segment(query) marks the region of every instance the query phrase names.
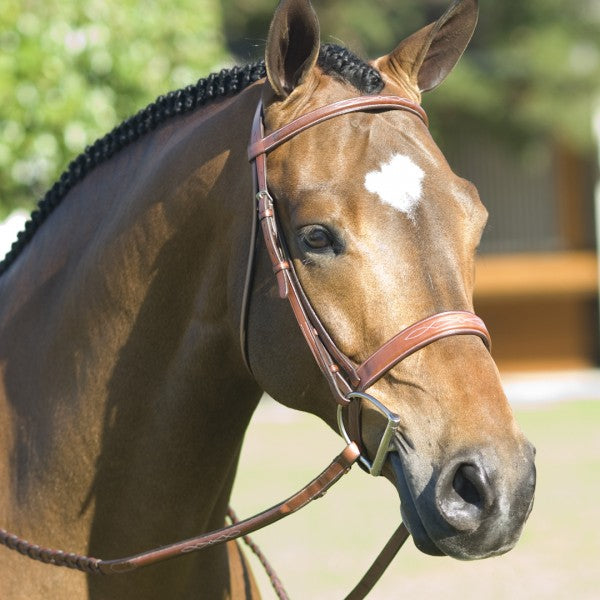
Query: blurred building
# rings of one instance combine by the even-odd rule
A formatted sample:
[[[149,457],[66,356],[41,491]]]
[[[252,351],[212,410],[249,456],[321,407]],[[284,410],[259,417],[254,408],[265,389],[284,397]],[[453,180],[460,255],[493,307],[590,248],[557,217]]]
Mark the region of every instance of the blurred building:
[[[597,164],[593,156],[582,156],[555,142],[544,141],[528,144],[525,150],[502,147],[493,137],[469,135],[453,146],[449,160],[457,172],[475,182],[490,214],[489,223],[481,244],[477,270],[475,305],[477,311],[487,323],[492,335],[494,356],[501,370],[586,368],[598,365],[600,343],[598,313],[598,277],[594,199]]]

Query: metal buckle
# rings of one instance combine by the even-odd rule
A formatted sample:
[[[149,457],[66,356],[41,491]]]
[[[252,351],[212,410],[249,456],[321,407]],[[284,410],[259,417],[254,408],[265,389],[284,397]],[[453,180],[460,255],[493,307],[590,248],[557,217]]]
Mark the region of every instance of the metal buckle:
[[[358,457],[361,462],[367,469],[371,475],[378,476],[381,472],[387,454],[390,450],[390,443],[394,430],[399,425],[400,417],[391,411],[374,397],[368,394],[361,392],[355,391],[347,394],[346,398],[351,402],[354,399],[362,399],[368,401],[384,415],[387,420],[387,424],[383,434],[377,451],[375,457],[372,462],[362,454]],[[343,422],[343,406],[338,404],[337,417],[338,427],[341,434],[347,444],[351,444],[354,441],[350,439]]]

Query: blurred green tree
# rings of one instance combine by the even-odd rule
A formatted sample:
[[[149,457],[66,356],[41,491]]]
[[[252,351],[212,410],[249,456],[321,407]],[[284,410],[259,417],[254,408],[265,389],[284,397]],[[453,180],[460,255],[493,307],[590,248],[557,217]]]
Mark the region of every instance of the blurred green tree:
[[[89,0],[82,2],[75,0],[4,0],[0,14],[0,218],[15,206],[32,206],[72,159],[89,144],[160,94],[189,84],[221,66],[227,57],[224,48],[220,3],[216,0],[178,0],[172,3],[161,0]]]

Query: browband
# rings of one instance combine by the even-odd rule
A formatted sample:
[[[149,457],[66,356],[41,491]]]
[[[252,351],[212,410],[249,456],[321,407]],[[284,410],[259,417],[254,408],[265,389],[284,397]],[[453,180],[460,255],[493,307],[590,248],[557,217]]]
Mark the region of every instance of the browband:
[[[252,162],[259,154],[265,154],[277,147],[301,132],[315,125],[334,117],[354,112],[382,109],[401,109],[416,115],[428,126],[428,119],[427,115],[421,106],[405,98],[394,96],[361,96],[339,101],[313,110],[299,117],[275,131],[263,137],[252,138],[248,150],[248,159]],[[262,101],[259,106],[262,115]]]

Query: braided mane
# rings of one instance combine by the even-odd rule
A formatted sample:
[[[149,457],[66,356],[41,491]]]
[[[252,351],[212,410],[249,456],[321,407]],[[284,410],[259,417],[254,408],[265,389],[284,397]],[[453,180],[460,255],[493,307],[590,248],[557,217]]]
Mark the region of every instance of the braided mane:
[[[97,166],[174,116],[189,113],[217,98],[237,94],[253,83],[266,76],[265,62],[261,61],[244,66],[225,69],[200,80],[195,84],[159,97],[156,101],[123,122],[90,146],[71,163],[40,201],[9,251],[0,263],[0,276],[10,267],[42,224],[72,188]],[[385,86],[380,73],[347,49],[333,44],[326,44],[321,47],[318,63],[324,73],[347,82],[364,94],[378,93]]]

